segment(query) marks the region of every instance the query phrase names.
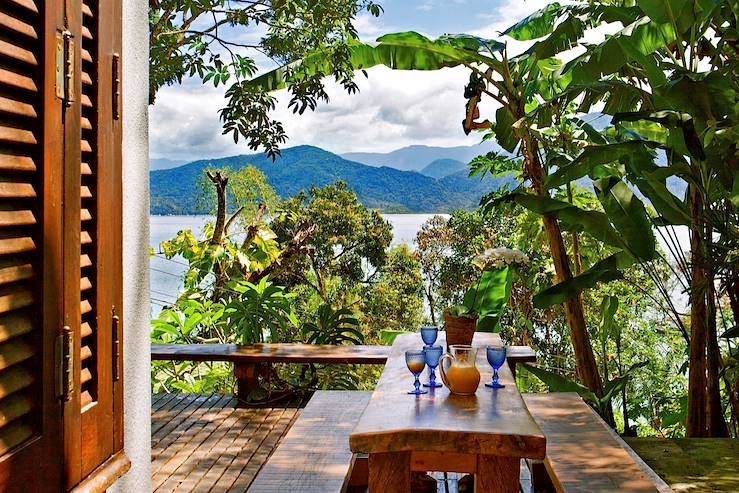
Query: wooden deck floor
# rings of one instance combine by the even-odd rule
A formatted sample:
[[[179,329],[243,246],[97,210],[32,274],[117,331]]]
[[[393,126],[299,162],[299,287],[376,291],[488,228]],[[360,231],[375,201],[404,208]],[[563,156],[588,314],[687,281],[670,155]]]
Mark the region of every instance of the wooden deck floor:
[[[152,489],[157,492],[208,492],[245,491],[291,425],[297,418],[300,411],[297,407],[253,408],[235,408],[237,400],[231,395],[159,394],[152,396]]]

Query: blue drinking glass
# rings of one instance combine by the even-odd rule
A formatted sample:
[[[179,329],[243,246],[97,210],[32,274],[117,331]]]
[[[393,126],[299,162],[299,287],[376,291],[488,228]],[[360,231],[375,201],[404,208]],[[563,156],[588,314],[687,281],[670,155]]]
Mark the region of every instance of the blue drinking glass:
[[[486,387],[493,388],[503,388],[506,386],[499,383],[499,378],[498,371],[502,366],[505,363],[507,350],[505,346],[486,346],[486,354],[488,362],[493,368],[494,372],[492,383],[485,384]]]
[[[426,365],[426,357],[424,351],[420,350],[415,350],[411,351],[406,351],[405,356],[406,363],[408,368],[415,377],[414,390],[407,393],[418,395],[428,393],[426,390],[421,390],[421,385],[419,377]]]
[[[438,326],[422,326],[421,329],[421,336],[423,341],[426,346],[433,346],[437,339],[438,335]]]
[[[443,386],[436,382],[435,368],[439,365],[440,359],[443,353],[443,349],[442,346],[424,346],[425,360],[426,364],[429,368],[429,384],[424,383],[423,387],[438,388]]]

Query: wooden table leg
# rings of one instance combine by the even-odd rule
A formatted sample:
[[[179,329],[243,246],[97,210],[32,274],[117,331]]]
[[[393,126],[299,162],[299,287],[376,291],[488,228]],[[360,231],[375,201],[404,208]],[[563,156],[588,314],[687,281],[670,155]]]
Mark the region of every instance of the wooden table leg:
[[[260,367],[260,363],[244,363],[236,362],[234,366],[234,374],[237,384],[237,396],[242,402],[246,403],[251,392],[259,388],[258,378]]]
[[[487,455],[478,455],[477,460],[477,471],[475,475],[475,493],[519,493],[520,469],[520,459],[516,458]]]
[[[396,453],[378,453],[369,455],[369,493],[410,493],[411,489],[410,452],[398,452]]]

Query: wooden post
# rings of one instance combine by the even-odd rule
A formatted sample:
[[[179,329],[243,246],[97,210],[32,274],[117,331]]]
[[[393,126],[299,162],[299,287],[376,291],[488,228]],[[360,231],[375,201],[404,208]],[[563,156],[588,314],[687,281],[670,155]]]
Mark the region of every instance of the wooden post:
[[[410,452],[398,452],[396,453],[377,453],[369,455],[369,493],[411,493]]]
[[[474,491],[477,493],[489,492],[504,493],[519,493],[520,465],[520,459],[513,457],[506,457],[487,455],[478,455],[477,461],[477,471],[475,475],[475,487]]]
[[[234,365],[234,374],[237,385],[237,396],[240,402],[244,403],[248,402],[250,394],[259,388],[258,377],[260,369],[260,363],[246,363],[236,362]]]
[[[514,381],[516,381],[516,368],[517,364],[515,361],[508,359],[507,360],[508,365],[513,377]]]

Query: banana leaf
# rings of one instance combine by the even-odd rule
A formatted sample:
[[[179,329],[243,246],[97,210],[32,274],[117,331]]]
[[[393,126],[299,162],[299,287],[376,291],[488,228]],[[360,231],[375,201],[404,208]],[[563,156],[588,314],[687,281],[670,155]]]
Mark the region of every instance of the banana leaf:
[[[579,295],[583,291],[595,287],[598,283],[616,280],[623,277],[622,271],[634,263],[633,257],[624,252],[618,252],[596,263],[592,267],[581,274],[544,290],[534,296],[533,303],[536,308],[545,309],[562,303]]]
[[[656,155],[653,150],[661,144],[655,142],[638,140],[601,145],[592,145],[585,148],[576,159],[567,165],[561,167],[549,176],[546,183],[547,188],[556,188],[585,176],[595,179],[605,178],[611,176],[626,177],[648,200],[665,223],[680,225],[690,224],[690,216],[685,205],[667,189],[666,179],[681,172],[682,168],[676,166],[660,167],[655,164]]]
[[[465,294],[463,304],[470,311],[478,314],[477,330],[484,332],[496,332],[500,331],[499,322],[504,312],[511,294],[513,282],[513,270],[507,266],[503,268],[491,270],[484,272],[477,284],[471,287]]]
[[[533,13],[507,29],[502,34],[509,36],[519,41],[526,41],[531,40],[545,36],[552,32],[556,21],[565,11],[559,3],[555,2]]]
[[[696,130],[693,118],[690,114],[669,110],[663,110],[652,112],[648,111],[638,112],[620,113],[614,116],[613,120],[614,124],[623,121],[635,121],[644,120],[658,123],[670,129],[679,129],[682,134],[682,138],[686,149],[693,157],[699,160],[705,160],[706,156],[702,144],[701,140]],[[670,145],[671,148],[675,148],[675,145]]]
[[[661,23],[674,23],[682,37],[689,37],[691,28],[697,24],[701,24],[720,8],[720,3],[713,0],[640,0],[637,5],[651,18],[656,22]]]
[[[547,36],[536,42],[525,52],[525,56],[534,56],[539,59],[549,58],[576,46],[584,36],[586,31],[605,23],[620,22],[624,25],[629,25],[643,15],[640,9],[633,7],[625,7],[613,5],[569,5],[557,8],[551,8],[557,4],[553,4],[535,13],[513,26],[503,33],[510,35],[515,39],[522,40],[522,36],[526,36],[528,40]]]
[[[622,180],[614,177],[609,177],[594,181],[595,191],[610,221],[621,235],[628,248],[629,253],[641,261],[652,260],[657,256],[656,243],[652,226],[643,203]]]
[[[503,50],[506,46],[498,41],[465,34],[445,35],[433,40],[415,32],[410,31],[384,35],[377,39],[378,44],[374,46],[356,41],[349,43],[351,51],[351,61],[355,70],[363,70],[379,65],[384,65],[390,68],[400,70],[438,70],[442,68],[474,63],[492,65],[499,65],[498,61],[492,58],[492,54]],[[318,51],[309,55],[302,60],[280,67],[257,77],[248,82],[247,86],[269,91],[273,91],[285,88],[292,73],[299,70],[306,74],[329,73],[330,63],[325,53]],[[488,52],[491,56],[487,56],[482,53]]]
[[[657,64],[653,54],[671,44],[676,38],[676,34],[672,26],[668,23],[658,24],[647,17],[643,17],[628,25],[602,43],[591,48],[585,53],[571,60],[563,71],[572,72],[573,84],[581,84],[600,79],[604,76],[617,73],[628,66],[633,70],[636,64],[648,79],[653,89],[666,83],[667,79],[663,71]]]
[[[574,392],[581,396],[585,401],[595,405],[599,404],[599,399],[591,390],[575,381],[558,374],[530,364],[526,363],[521,365],[527,370],[541,380],[544,384],[548,386],[549,392]]]

